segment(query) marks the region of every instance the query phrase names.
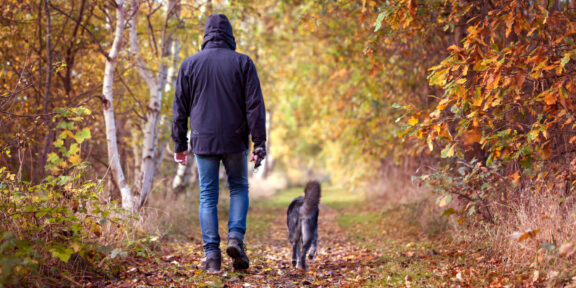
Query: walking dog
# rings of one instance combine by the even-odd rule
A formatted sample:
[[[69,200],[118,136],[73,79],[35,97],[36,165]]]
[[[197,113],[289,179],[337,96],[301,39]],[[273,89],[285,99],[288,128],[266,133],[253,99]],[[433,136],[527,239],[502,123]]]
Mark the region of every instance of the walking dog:
[[[319,206],[321,191],[321,185],[316,181],[311,181],[307,183],[305,190],[305,195],[295,198],[291,203],[287,211],[287,223],[289,235],[289,240],[293,248],[292,255],[292,265],[297,268],[301,269],[308,270],[305,261],[307,253],[309,252],[308,259],[313,259],[316,253],[318,244],[318,228]]]

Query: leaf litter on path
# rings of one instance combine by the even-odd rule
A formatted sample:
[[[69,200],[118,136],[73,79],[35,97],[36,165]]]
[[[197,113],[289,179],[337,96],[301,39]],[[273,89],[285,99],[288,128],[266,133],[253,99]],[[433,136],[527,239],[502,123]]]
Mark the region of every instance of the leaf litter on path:
[[[265,226],[264,231],[248,231],[246,238],[247,253],[251,261],[250,269],[240,272],[233,271],[230,259],[224,253],[221,273],[214,276],[202,271],[203,259],[202,245],[198,241],[172,242],[164,243],[156,255],[147,257],[128,257],[125,262],[125,269],[116,280],[91,283],[87,287],[134,287],[138,286],[165,287],[359,287],[368,280],[378,276],[372,270],[377,266],[379,255],[367,249],[354,246],[345,233],[338,225],[336,220],[337,212],[326,206],[322,211],[319,221],[319,247],[315,259],[307,261],[310,271],[305,271],[293,268],[291,264],[291,249],[287,236],[285,212],[282,208],[253,208],[247,216],[256,218],[265,216],[273,220]]]
[[[201,244],[197,237],[182,241],[164,242],[159,251],[148,257],[129,257],[125,259],[125,268],[115,280],[88,283],[87,287],[302,287],[512,287],[540,287],[531,272],[519,275],[501,270],[503,264],[461,243],[448,240],[446,235],[432,239],[402,221],[397,221],[407,215],[378,213],[375,219],[366,218],[363,213],[372,213],[364,208],[354,207],[347,210],[334,209],[322,204],[319,222],[319,248],[315,259],[307,261],[310,271],[305,271],[293,268],[291,264],[291,248],[287,238],[285,208],[256,205],[250,209],[246,245],[251,264],[248,270],[239,272],[233,271],[230,259],[224,254],[221,273],[214,275],[202,271],[204,257]],[[220,225],[225,228],[225,221]]]

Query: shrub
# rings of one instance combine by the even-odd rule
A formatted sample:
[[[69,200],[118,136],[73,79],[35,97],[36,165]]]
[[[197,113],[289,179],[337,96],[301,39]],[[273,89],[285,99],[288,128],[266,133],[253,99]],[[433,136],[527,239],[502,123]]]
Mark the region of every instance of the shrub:
[[[34,185],[25,181],[21,181],[5,167],[0,168],[0,287],[4,285],[29,285],[36,283],[61,285],[64,278],[73,283],[75,276],[101,273],[101,267],[109,263],[109,259],[127,254],[105,243],[112,242],[121,233],[124,222],[121,209],[102,205],[97,195],[102,191],[101,180],[90,180],[84,175],[89,164],[81,160],[81,143],[90,138],[90,131],[86,128],[80,128],[79,123],[91,112],[84,108],[73,108],[61,111],[54,117],[58,121],[57,128],[59,133],[54,145],[58,150],[49,154],[46,170],[51,173],[39,184]],[[103,239],[104,230],[116,232]]]

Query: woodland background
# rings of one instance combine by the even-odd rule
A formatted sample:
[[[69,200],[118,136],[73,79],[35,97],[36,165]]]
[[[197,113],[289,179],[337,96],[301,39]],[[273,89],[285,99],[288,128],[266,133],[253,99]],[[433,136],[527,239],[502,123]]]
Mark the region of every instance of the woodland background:
[[[572,266],[575,242],[576,106],[576,0],[515,0],[259,1],[124,0],[1,0],[0,13],[0,283],[28,283],[48,279],[57,284],[95,266],[112,268],[117,255],[132,254],[155,236],[146,224],[183,197],[197,197],[195,165],[179,166],[172,161],[173,147],[170,139],[171,107],[177,70],[182,60],[200,50],[205,19],[212,13],[226,13],[233,25],[239,52],[249,55],[257,66],[266,103],[269,157],[254,178],[256,189],[269,190],[298,185],[312,177],[391,204],[425,200],[428,206],[440,206],[429,217],[443,217],[455,237],[490,243],[491,252],[511,260],[516,267],[539,266],[553,276],[552,285],[566,285],[575,274]]]

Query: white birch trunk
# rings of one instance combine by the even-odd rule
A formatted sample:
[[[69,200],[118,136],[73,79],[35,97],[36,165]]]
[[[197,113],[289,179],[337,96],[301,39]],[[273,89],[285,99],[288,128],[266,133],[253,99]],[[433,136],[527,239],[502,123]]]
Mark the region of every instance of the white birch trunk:
[[[139,4],[139,0],[132,0],[133,14],[130,20],[131,24],[130,35],[130,51],[134,58],[136,67],[140,76],[148,85],[150,96],[146,117],[146,122],[144,127],[144,131],[142,149],[142,164],[140,168],[140,178],[137,182],[137,189],[140,193],[140,198],[137,205],[138,210],[144,206],[151,191],[155,172],[155,167],[156,149],[158,137],[157,132],[157,128],[159,120],[162,97],[167,81],[168,67],[163,58],[169,56],[171,51],[171,40],[168,32],[164,31],[160,64],[157,77],[144,65],[143,60],[138,54],[140,49],[137,36],[137,16]],[[174,15],[179,16],[179,13],[171,13],[171,9],[179,9],[179,0],[170,0],[168,3],[167,24]]]
[[[110,49],[105,65],[105,69],[102,94],[106,100],[103,111],[106,129],[106,133],[108,153],[108,159],[111,173],[121,192],[122,203],[122,207],[128,211],[132,211],[133,205],[133,199],[130,188],[125,178],[120,162],[119,153],[117,143],[116,129],[113,102],[113,90],[114,72],[117,58],[122,48],[122,40],[125,27],[124,26],[124,0],[116,0],[116,24],[113,43]]]

